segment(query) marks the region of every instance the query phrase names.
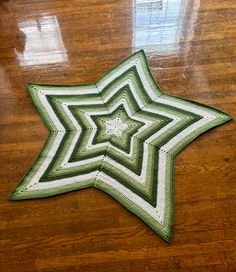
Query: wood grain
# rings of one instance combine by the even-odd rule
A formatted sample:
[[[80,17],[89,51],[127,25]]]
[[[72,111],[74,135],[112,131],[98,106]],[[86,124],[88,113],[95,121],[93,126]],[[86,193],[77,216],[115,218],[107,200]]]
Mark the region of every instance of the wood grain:
[[[163,241],[139,219],[126,210],[109,196],[95,189],[88,189],[42,200],[11,202],[7,200],[7,196],[37,157],[46,139],[48,133],[34,107],[26,88],[28,81],[39,83],[86,83],[95,81],[105,72],[138,48],[144,48],[147,54],[153,75],[165,92],[212,105],[236,117],[236,71],[235,66],[236,44],[236,0],[159,0],[152,4],[138,1],[115,0],[101,1],[30,0],[0,1],[0,165],[0,272],[41,271],[45,272],[98,271],[133,271],[137,272],[206,271],[236,271],[236,196],[236,126],[234,120],[201,136],[177,156],[175,171],[175,217],[173,242],[169,245]]]

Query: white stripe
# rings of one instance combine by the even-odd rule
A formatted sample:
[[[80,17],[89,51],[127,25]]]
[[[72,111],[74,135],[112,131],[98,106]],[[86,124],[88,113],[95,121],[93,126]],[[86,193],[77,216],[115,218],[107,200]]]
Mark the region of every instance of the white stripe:
[[[76,176],[71,177],[58,180],[55,180],[51,182],[38,182],[32,187],[26,186],[28,187],[27,190],[30,191],[44,190],[51,189],[68,185],[79,183],[90,179],[94,179],[96,177],[97,173],[97,171],[94,171],[87,174]]]
[[[166,204],[165,199],[166,180],[166,165],[167,161],[166,156],[168,155],[164,152],[160,150],[159,152],[158,169],[158,174],[157,179],[158,177],[157,192],[157,202],[156,209],[159,213],[160,219],[162,221],[164,220],[165,204]]]
[[[98,94],[98,91],[95,85],[79,86],[57,86],[38,86],[36,85],[35,87],[43,92],[47,95],[66,95],[64,96],[73,95],[84,95],[89,93],[90,94]]]

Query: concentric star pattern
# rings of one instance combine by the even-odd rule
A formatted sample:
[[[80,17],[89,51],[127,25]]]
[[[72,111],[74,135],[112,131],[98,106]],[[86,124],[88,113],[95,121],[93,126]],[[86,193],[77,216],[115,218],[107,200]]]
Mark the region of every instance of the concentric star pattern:
[[[47,140],[37,160],[16,188],[8,197],[13,200],[47,197],[75,190],[91,187],[95,187],[109,194],[124,206],[138,216],[166,241],[171,241],[173,217],[173,175],[174,161],[176,154],[200,134],[231,119],[229,115],[211,107],[165,94],[160,89],[150,73],[144,52],[142,50],[135,53],[111,70],[94,84],[87,85],[67,86],[30,84],[28,88],[34,102],[38,110],[50,132]]]

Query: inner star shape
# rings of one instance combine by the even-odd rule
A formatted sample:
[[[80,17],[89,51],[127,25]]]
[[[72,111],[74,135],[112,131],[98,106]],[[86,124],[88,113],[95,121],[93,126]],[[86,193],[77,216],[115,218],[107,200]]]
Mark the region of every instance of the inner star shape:
[[[105,122],[106,129],[106,133],[109,135],[113,135],[119,137],[121,137],[123,132],[128,126],[127,124],[123,123],[121,119],[117,117],[115,119],[108,121]]]
[[[180,151],[202,133],[231,119],[229,115],[217,109],[191,101],[164,94],[154,80],[150,72],[144,52],[141,50],[130,56],[106,74],[94,84],[82,85],[55,85],[29,84],[28,88],[33,101],[49,131],[49,136],[37,160],[8,197],[12,200],[17,200],[48,197],[67,192],[92,187],[98,188],[108,194],[141,219],[166,241],[171,241],[173,220],[173,193],[174,159]]]

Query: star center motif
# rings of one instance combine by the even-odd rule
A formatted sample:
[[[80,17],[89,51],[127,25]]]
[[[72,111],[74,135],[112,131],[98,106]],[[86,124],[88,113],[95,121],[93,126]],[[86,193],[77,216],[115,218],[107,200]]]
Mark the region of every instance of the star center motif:
[[[71,191],[92,187],[98,188],[114,198],[129,210],[138,216],[166,241],[171,241],[172,235],[173,213],[173,191],[174,159],[181,150],[198,136],[209,129],[224,123],[231,119],[229,115],[217,109],[195,102],[164,94],[154,80],[150,72],[144,52],[141,50],[130,56],[106,74],[94,84],[80,85],[54,85],[30,84],[28,88],[33,100],[49,131],[49,136],[37,160],[19,184],[8,197],[12,200],[47,197]]]
[[[124,130],[127,129],[128,125],[126,125],[126,124],[122,122],[122,120],[117,117],[116,118],[109,121],[105,121],[106,130],[105,134],[106,133],[109,135],[113,135],[119,137],[121,137]]]

